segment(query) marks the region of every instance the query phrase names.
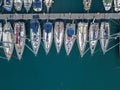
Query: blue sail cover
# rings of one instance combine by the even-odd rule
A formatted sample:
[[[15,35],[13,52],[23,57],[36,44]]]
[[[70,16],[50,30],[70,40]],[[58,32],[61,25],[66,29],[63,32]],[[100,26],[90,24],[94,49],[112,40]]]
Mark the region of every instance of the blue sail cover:
[[[68,28],[67,30],[67,34],[70,38],[71,37],[74,35],[74,29],[72,28]]]
[[[46,33],[50,33],[52,30],[52,23],[48,22],[44,24],[44,29]]]
[[[30,27],[34,33],[37,33],[39,28],[39,22],[37,21],[31,21],[30,26]]]
[[[34,8],[41,8],[42,4],[42,0],[34,0],[33,5]]]

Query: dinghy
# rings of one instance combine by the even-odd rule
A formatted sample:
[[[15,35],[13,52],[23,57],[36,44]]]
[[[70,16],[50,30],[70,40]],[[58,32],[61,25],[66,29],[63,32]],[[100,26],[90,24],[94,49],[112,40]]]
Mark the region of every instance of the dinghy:
[[[13,38],[14,40],[13,30],[10,23],[8,22],[4,25],[3,32],[3,40],[2,38],[3,44],[3,48],[6,56],[8,60],[10,60],[12,55],[14,46],[14,43]]]
[[[91,54],[93,55],[96,47],[99,36],[99,24],[97,23],[91,23],[89,31],[89,40],[90,44]]]
[[[23,0],[24,4],[24,7],[28,13],[29,9],[30,10],[32,4],[32,0]]]
[[[33,7],[34,11],[38,12],[42,11],[42,0],[33,0]]]
[[[14,0],[14,6],[17,11],[21,11],[23,3],[23,1],[21,0]]]
[[[103,22],[101,23],[100,34],[100,42],[103,53],[105,54],[107,48],[109,43],[110,35],[110,27],[109,23],[105,22]]]
[[[75,24],[70,24],[69,22],[66,26],[65,34],[64,45],[65,43],[65,48],[67,55],[69,55],[71,51],[74,44],[76,38],[75,35]]]
[[[86,46],[87,42],[88,30],[88,23],[80,23],[82,22],[78,23],[77,37],[77,41],[79,50],[81,55],[81,57],[83,57]]]
[[[49,10],[52,5],[54,1],[52,0],[44,0],[45,5],[47,9],[47,12],[49,12]]]
[[[84,8],[87,12],[88,11],[90,10],[92,0],[83,0]]]
[[[38,20],[39,19],[33,19],[32,21],[31,19],[30,26],[30,35],[32,47],[35,55],[36,56],[38,52],[41,40],[41,31],[40,24]]]
[[[13,0],[4,0],[4,7],[6,11],[10,12],[12,10],[13,4]]]
[[[14,37],[15,42],[15,46],[18,58],[20,59],[18,60],[21,60],[23,53],[25,45],[26,36],[25,25],[23,22],[16,22],[14,25],[14,29],[15,39]]]
[[[2,30],[3,32],[2,27],[2,23],[0,23],[0,43],[2,38],[2,32],[3,34]]]
[[[58,53],[59,53],[63,42],[64,34],[64,23],[62,22],[57,22],[55,23],[54,34],[54,39],[57,52]]]
[[[115,10],[116,12],[120,11],[120,0],[114,0],[114,4]]]
[[[53,26],[51,22],[47,22],[44,24],[43,37],[44,46],[46,54],[48,54],[50,50],[52,44],[53,36]]]
[[[110,10],[112,6],[112,1],[114,0],[103,0],[103,4],[106,11]]]

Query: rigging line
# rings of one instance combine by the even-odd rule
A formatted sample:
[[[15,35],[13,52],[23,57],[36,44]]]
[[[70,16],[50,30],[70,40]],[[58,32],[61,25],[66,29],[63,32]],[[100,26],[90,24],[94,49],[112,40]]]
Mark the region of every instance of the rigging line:
[[[84,52],[83,56],[91,49],[89,48]]]
[[[118,26],[120,25],[112,19],[109,20],[111,21]]]
[[[106,53],[120,44],[120,42],[116,44],[105,51],[105,53]]]
[[[0,56],[1,59],[9,60],[5,57]]]
[[[25,45],[33,54],[34,52],[26,43]]]

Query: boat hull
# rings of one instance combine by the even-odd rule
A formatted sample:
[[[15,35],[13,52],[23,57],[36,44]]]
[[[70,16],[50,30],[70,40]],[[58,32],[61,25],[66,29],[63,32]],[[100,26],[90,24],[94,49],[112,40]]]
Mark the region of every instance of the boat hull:
[[[92,0],[83,0],[84,8],[87,12],[88,11],[90,10]]]
[[[21,60],[23,53],[25,45],[26,36],[25,25],[23,22],[18,22],[14,24],[14,28],[15,26],[14,31],[15,37],[14,38],[15,42],[15,46],[17,54],[19,60]]]
[[[14,45],[13,38],[14,40],[13,35],[13,30],[10,23],[8,22],[4,25],[3,32],[3,40],[2,38],[3,44],[3,48],[6,56],[8,60],[10,60],[13,52]]]
[[[21,11],[23,3],[23,1],[21,0],[14,0],[14,4],[15,8],[17,11]]]
[[[86,46],[87,42],[88,30],[88,24],[86,23],[80,23],[82,22],[78,23],[77,37],[77,41],[79,50],[81,55],[81,57],[83,57]]]
[[[59,53],[63,42],[64,34],[64,23],[62,22],[57,22],[55,23],[54,34],[54,39],[57,52],[58,53]]]
[[[64,40],[65,48],[67,55],[69,55],[73,47],[75,40],[75,24],[71,24],[69,23],[66,25],[65,36]],[[74,35],[73,33],[72,37],[69,37],[67,33],[68,28],[72,28],[74,31]]]
[[[116,12],[120,11],[120,0],[114,0],[114,4],[115,10]]]
[[[33,0],[33,10],[37,12],[38,12],[42,11],[42,0],[37,0],[39,1]]]
[[[4,0],[4,7],[6,11],[10,12],[12,10],[13,4],[13,0],[9,0],[9,2],[6,1],[8,0]]]
[[[29,9],[30,10],[32,4],[32,0],[23,0],[24,4],[24,7],[28,13]]]
[[[103,0],[103,4],[106,11],[110,10],[112,6],[112,0],[108,2],[106,1],[108,0]]]

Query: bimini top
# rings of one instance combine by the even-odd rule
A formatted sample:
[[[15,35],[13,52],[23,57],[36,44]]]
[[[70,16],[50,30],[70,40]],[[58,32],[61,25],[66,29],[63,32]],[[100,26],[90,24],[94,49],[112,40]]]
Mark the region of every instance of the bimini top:
[[[44,24],[44,29],[46,33],[50,33],[52,30],[52,23],[48,22]]]
[[[72,28],[68,28],[67,30],[67,34],[70,38],[71,37],[74,35],[74,29]]]
[[[34,0],[33,5],[34,8],[41,8],[42,3],[41,0]]]
[[[37,33],[39,28],[39,22],[37,21],[31,21],[30,26],[30,27],[34,33]]]

